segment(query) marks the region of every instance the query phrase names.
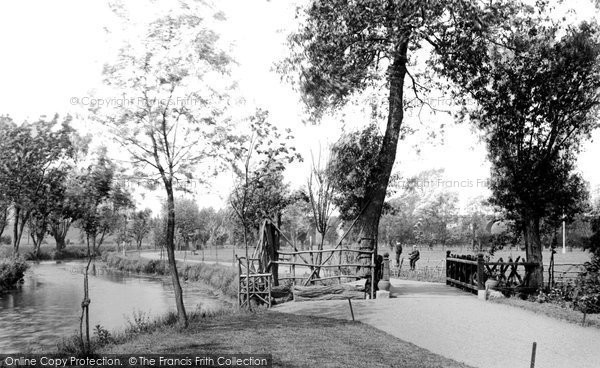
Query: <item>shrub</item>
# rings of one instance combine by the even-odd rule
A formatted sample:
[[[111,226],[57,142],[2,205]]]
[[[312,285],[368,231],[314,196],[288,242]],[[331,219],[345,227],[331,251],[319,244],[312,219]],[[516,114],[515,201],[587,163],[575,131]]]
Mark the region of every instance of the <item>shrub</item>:
[[[12,239],[11,237],[7,235],[8,236],[0,236],[0,244],[3,245],[11,245],[12,243]]]
[[[25,271],[30,267],[22,258],[18,257],[8,258],[9,259],[0,260],[0,291],[3,290],[12,288],[23,279]]]
[[[600,256],[594,256],[591,262],[585,263],[586,271],[577,278],[575,286],[574,299],[574,307],[585,314],[600,313]]]

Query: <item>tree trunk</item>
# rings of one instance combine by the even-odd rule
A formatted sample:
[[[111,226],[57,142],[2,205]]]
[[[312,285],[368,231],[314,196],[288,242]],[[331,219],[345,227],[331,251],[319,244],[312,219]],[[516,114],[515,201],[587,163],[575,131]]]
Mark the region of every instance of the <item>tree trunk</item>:
[[[403,117],[403,87],[406,70],[408,39],[404,38],[400,43],[394,60],[388,71],[390,84],[389,101],[389,111],[387,124],[380,151],[377,158],[377,162],[369,174],[366,185],[366,194],[362,205],[364,209],[361,216],[362,230],[362,238],[373,239],[369,242],[373,250],[377,251],[377,239],[379,222],[393,165],[395,161],[396,153]],[[367,265],[371,260],[363,256],[362,263]],[[363,274],[368,268],[363,268]],[[373,280],[375,285],[378,280]]]
[[[63,219],[56,223],[52,222],[51,227],[51,233],[55,240],[56,244],[56,250],[58,251],[62,250],[66,248],[66,236],[70,227],[71,223],[71,219]]]
[[[537,263],[538,265],[532,272],[530,276],[530,282],[529,286],[537,289],[543,287],[543,271],[542,246],[540,236],[540,219],[533,217],[527,220],[526,225],[526,255],[527,261]]]
[[[16,207],[14,209],[13,234],[13,252],[16,256],[19,252],[19,246],[20,242],[18,228],[19,230],[20,208]]]
[[[188,323],[187,317],[183,300],[183,295],[178,273],[174,251],[175,218],[175,213],[174,198],[172,184],[171,180],[165,180],[167,195],[167,207],[168,211],[167,222],[166,245],[168,260],[170,267],[173,286],[174,291],[179,323],[181,327],[187,327]]]

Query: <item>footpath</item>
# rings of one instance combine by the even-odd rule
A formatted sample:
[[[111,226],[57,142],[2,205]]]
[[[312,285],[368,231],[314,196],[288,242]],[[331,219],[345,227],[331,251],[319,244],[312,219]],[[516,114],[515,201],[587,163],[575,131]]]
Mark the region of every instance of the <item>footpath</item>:
[[[537,341],[536,368],[600,368],[600,330],[592,327],[583,327],[517,308],[480,300],[474,295],[440,284],[391,279],[393,298],[373,300],[353,300],[352,305],[356,320],[373,326],[394,336],[441,355],[472,366],[483,368],[530,367],[532,343]],[[348,301],[332,300],[308,302],[291,302],[274,307],[275,311],[304,315],[312,315],[347,320],[351,319]]]

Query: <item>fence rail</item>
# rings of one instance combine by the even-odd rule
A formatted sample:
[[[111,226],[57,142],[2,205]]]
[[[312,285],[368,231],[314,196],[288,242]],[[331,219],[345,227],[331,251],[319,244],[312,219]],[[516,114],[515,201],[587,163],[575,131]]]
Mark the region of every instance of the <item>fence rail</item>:
[[[519,261],[520,257],[515,260],[510,259],[505,262],[501,257],[498,261],[490,262],[486,262],[481,253],[477,257],[471,256],[453,255],[447,251],[446,266],[446,284],[477,293],[485,289],[485,282],[494,276],[498,282],[497,288],[508,293],[523,292],[530,292],[534,290],[530,286],[530,280],[532,272],[539,266],[537,263]]]

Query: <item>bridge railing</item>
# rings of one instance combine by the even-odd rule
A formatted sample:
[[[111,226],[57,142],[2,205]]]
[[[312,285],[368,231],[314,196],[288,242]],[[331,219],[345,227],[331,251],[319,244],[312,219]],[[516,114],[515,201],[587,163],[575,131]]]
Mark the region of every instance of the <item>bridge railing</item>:
[[[454,255],[447,251],[446,264],[446,284],[466,290],[475,293],[485,289],[485,282],[490,278],[495,277],[498,283],[494,288],[510,294],[517,292],[531,292],[535,290],[530,285],[531,275],[538,265],[537,263],[520,261],[520,256],[513,261],[510,257],[506,263],[501,257],[498,261],[490,262],[485,260],[482,253],[476,256],[468,255]]]

